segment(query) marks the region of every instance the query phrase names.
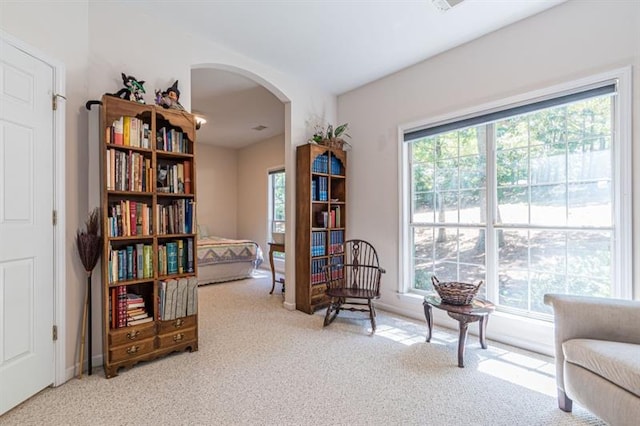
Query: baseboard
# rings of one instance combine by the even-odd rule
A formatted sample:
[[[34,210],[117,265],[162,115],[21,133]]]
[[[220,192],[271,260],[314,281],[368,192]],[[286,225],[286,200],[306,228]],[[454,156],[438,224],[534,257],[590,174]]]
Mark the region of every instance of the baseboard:
[[[65,370],[65,382],[66,382],[78,376],[78,363],[75,362],[73,366],[69,367]],[[94,355],[92,358],[92,364],[93,374],[96,374],[96,367],[101,367],[103,363],[103,355]],[[88,362],[84,362],[83,369],[83,376],[87,376]]]

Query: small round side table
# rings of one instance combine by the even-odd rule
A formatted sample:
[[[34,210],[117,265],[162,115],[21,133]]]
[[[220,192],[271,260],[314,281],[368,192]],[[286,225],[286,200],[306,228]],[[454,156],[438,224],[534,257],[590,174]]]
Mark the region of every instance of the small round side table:
[[[430,342],[432,335],[433,320],[432,315],[432,307],[446,311],[451,318],[456,319],[459,323],[458,362],[458,367],[464,368],[464,357],[465,345],[469,323],[479,321],[479,338],[482,349],[487,349],[486,339],[485,334],[489,315],[495,311],[495,305],[487,300],[479,299],[473,299],[471,303],[467,305],[455,305],[444,303],[438,295],[428,295],[424,297],[423,305],[428,328],[426,342]]]

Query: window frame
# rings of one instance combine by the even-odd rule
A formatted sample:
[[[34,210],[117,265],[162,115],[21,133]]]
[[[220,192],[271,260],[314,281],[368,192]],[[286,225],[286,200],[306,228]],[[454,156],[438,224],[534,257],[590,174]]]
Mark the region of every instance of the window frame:
[[[280,223],[284,226],[286,226],[286,201],[283,201],[283,212],[284,216],[283,220],[274,220],[275,212],[275,180],[274,175],[282,175],[285,183],[283,189],[286,198],[286,171],[284,167],[276,167],[278,168],[268,169],[268,222],[267,226],[268,230],[268,236],[267,234],[268,241],[274,241],[273,235],[274,231],[274,223]],[[284,260],[286,254],[279,252],[274,252],[274,260]]]
[[[613,131],[612,151],[613,161],[612,179],[614,240],[612,257],[614,282],[612,288],[612,297],[631,299],[633,294],[632,265],[632,189],[631,128],[632,124],[631,107],[632,98],[631,85],[631,67],[625,67],[500,100],[421,121],[406,124],[398,127],[399,152],[399,198],[401,217],[399,224],[399,269],[398,291],[402,294],[421,296],[425,292],[412,289],[413,282],[411,209],[412,197],[411,168],[409,143],[404,142],[405,134],[424,128],[529,104],[614,82],[617,86],[613,104],[614,116],[612,121]],[[497,254],[487,250],[486,257],[487,280],[494,281],[497,258]],[[495,157],[492,152],[487,158],[487,181],[495,181]],[[497,301],[499,287],[495,283],[487,287],[487,297]],[[492,191],[487,191],[488,207],[495,208],[497,202]],[[488,220],[486,226],[488,239],[493,234],[494,223]]]

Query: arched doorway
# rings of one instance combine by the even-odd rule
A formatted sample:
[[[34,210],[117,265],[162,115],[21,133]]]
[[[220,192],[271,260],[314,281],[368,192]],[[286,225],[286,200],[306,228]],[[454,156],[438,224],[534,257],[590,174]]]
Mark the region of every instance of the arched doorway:
[[[268,171],[278,167],[285,167],[288,182],[294,183],[294,171],[291,165],[293,157],[287,154],[291,145],[291,111],[289,98],[274,85],[250,71],[224,64],[202,64],[191,67],[191,111],[206,118],[207,122],[198,133],[199,150],[208,154],[203,171],[211,186],[203,191],[203,184],[198,187],[198,223],[208,223],[215,234],[235,238],[251,239],[258,242],[267,256],[268,251],[267,188]],[[291,310],[295,308],[294,286],[288,286],[284,306]],[[286,222],[288,230],[294,231],[293,208],[287,204]],[[289,262],[284,273],[285,277],[290,276],[289,282],[293,282],[294,271],[293,262]],[[289,184],[286,191],[286,199],[291,200],[295,185]],[[219,179],[224,175],[229,176],[235,173],[236,179]],[[203,173],[198,172],[198,181]],[[203,163],[199,159],[198,168]]]

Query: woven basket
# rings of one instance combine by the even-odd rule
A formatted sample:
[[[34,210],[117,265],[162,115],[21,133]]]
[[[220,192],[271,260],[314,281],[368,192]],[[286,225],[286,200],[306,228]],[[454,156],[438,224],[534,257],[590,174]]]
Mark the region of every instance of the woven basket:
[[[325,139],[317,143],[321,145],[331,147],[329,148],[343,149],[344,143],[345,143],[343,139],[339,138],[334,138],[330,139]]]
[[[431,277],[433,286],[444,303],[455,305],[466,305],[471,303],[471,302],[478,292],[483,282],[482,280],[477,284],[454,282],[441,282],[434,276]]]

